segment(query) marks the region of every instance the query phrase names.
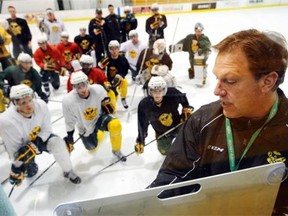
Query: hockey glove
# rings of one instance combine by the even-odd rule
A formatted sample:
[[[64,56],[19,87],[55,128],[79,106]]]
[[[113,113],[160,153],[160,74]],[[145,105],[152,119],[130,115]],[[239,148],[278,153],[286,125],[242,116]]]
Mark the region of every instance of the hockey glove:
[[[22,162],[18,163],[20,162],[15,162],[13,165],[12,163],[11,170],[9,178],[9,182],[13,185],[16,184],[17,186],[21,185],[22,181],[24,178],[24,174],[25,170],[24,165]]]
[[[142,154],[144,151],[144,144],[142,143],[136,143],[134,147],[135,151],[137,155]]]
[[[73,131],[67,132],[67,136],[63,138],[65,142],[68,152],[71,153],[74,149],[74,145],[73,147],[74,143],[74,137],[73,139],[74,129]]]
[[[115,109],[115,108],[109,97],[105,97],[101,102],[103,112],[108,113],[106,114],[110,114],[114,113]]]
[[[112,87],[109,81],[105,81],[103,85],[103,86],[108,93],[109,89],[110,91]]]
[[[120,75],[118,74],[117,73],[112,81],[112,86],[116,88],[117,87],[120,85],[123,80],[123,77]]]
[[[195,107],[189,106],[188,107],[184,107],[182,110],[182,114],[181,118],[182,116],[182,121],[187,121],[190,116],[192,115],[194,108]]]

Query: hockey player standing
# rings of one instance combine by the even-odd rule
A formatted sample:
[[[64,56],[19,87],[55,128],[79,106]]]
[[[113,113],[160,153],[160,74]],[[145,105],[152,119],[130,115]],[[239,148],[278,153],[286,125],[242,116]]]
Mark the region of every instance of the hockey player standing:
[[[156,40],[162,38],[164,39],[164,30],[167,26],[167,20],[165,15],[159,13],[159,6],[157,3],[153,3],[151,6],[151,10],[153,14],[153,15],[149,17],[146,21],[146,31],[149,35],[149,48],[152,48],[153,45]]]
[[[109,44],[109,42],[113,40],[117,40],[120,44],[121,40],[121,27],[120,29],[121,18],[119,15],[115,14],[113,5],[109,4],[108,7],[109,15],[105,17],[105,24],[104,28],[107,39],[107,44]]]
[[[159,76],[152,76],[148,84],[148,88],[149,96],[148,96],[141,100],[138,106],[138,136],[136,140],[135,150],[137,154],[143,153],[144,151],[145,139],[148,134],[148,127],[150,123],[156,133],[156,138],[172,128],[176,127],[182,120],[186,121],[193,111],[193,107],[190,106],[185,94],[181,93],[180,91],[173,87],[167,88],[167,85],[163,78]],[[157,140],[157,146],[159,151],[162,155],[166,155],[170,147],[173,140],[177,134],[177,129]],[[182,109],[182,115],[179,115],[178,108],[181,103]]]
[[[138,25],[138,22],[131,10],[131,7],[129,6],[125,6],[124,9],[125,16],[121,18],[120,24],[121,28],[122,39],[121,41],[122,43],[128,40],[129,40],[129,32],[136,29]]]
[[[58,18],[56,19],[54,12],[51,8],[47,8],[46,11],[47,18],[44,18],[39,24],[40,31],[45,33],[47,36],[49,45],[50,44],[55,45],[55,46],[59,44],[61,40],[61,35],[62,31],[66,31],[66,29],[64,23],[59,19]]]
[[[7,20],[9,24],[9,28],[8,33],[12,36],[13,50],[13,55],[15,59],[17,59],[19,54],[22,52],[26,53],[32,56],[32,42],[31,44],[32,36],[29,27],[25,19],[20,18],[16,16],[16,10],[14,6],[8,6],[8,11],[11,17],[7,19]]]
[[[200,22],[196,23],[194,29],[195,33],[187,35],[184,39],[181,40],[175,45],[170,48],[170,52],[177,51],[184,51],[189,53],[189,57],[190,67],[188,70],[190,79],[193,79],[195,75],[195,71],[194,68],[195,64],[200,66],[200,65],[204,66],[202,67],[203,73],[205,73],[204,77],[206,80],[206,62],[209,56],[210,52],[211,43],[209,39],[206,35],[203,34],[204,26]],[[203,61],[197,62],[194,60],[195,56],[204,56]],[[182,50],[175,50],[175,46],[180,45],[178,44],[182,44],[183,46]],[[205,83],[205,79],[203,84],[204,85]]]
[[[62,57],[63,62],[65,63],[65,67],[69,72],[69,73],[73,72],[73,68],[71,64],[72,60],[74,60],[79,59],[82,53],[82,51],[80,47],[74,42],[70,42],[69,39],[69,35],[67,31],[63,31],[61,34],[61,42],[57,45],[57,49],[58,49]]]
[[[78,35],[74,37],[74,41],[81,49],[83,54],[87,54],[90,55],[91,51],[94,50],[93,42],[93,38],[88,34],[86,34],[86,29],[85,27],[81,27],[79,30],[79,35]]]
[[[118,90],[119,90],[123,107],[126,109],[128,108],[128,103],[127,105],[126,99],[128,88],[128,82],[125,78],[128,72],[129,66],[128,60],[124,56],[119,54],[119,49],[120,43],[116,40],[112,40],[109,44],[109,50],[110,54],[104,59],[99,62],[98,66],[104,70],[106,67],[108,81],[110,82],[112,88],[115,92],[116,96],[118,94]]]
[[[65,63],[62,59],[61,55],[57,48],[52,45],[47,44],[47,38],[45,34],[38,36],[37,41],[39,46],[36,50],[34,54],[34,59],[36,63],[40,68],[40,73],[42,76],[42,83],[44,87],[44,89],[48,97],[50,96],[50,89],[49,84],[51,81],[52,87],[56,90],[60,87],[60,83],[59,72],[61,76],[63,74],[67,71],[64,67]]]
[[[82,141],[86,149],[90,151],[95,151],[98,144],[98,138],[97,136],[98,130],[105,131],[109,131],[112,148],[112,153],[119,159],[126,162],[126,157],[120,152],[122,141],[122,128],[120,120],[109,115],[109,114],[114,112],[114,107],[111,103],[109,98],[106,95],[106,91],[102,86],[97,84],[89,85],[88,77],[81,71],[72,73],[71,82],[74,89],[63,97],[63,113],[65,120],[67,135],[67,137],[65,137],[66,143],[73,143],[74,141],[73,136],[76,123]]]
[[[135,30],[131,30],[129,33],[129,40],[123,43],[121,43],[120,50],[120,52],[124,52],[127,59],[129,63],[131,72],[132,74],[132,79],[134,82],[138,73],[137,72],[137,70],[136,65],[141,52],[146,48],[146,45],[143,44],[142,41],[139,40],[138,36],[138,32]]]
[[[78,184],[82,181],[73,171],[68,151],[63,140],[58,136],[52,133],[50,114],[48,107],[44,101],[33,98],[33,90],[26,85],[22,84],[11,87],[10,97],[13,103],[0,117],[0,133],[12,162],[10,177],[10,184],[20,185],[24,177],[24,176],[31,177],[35,175],[38,171],[38,166],[34,161],[35,156],[40,154],[44,151],[53,154],[56,160],[64,171],[64,177],[69,179],[73,183]]]
[[[95,18],[94,18],[90,20],[88,28],[89,34],[93,39],[93,41],[96,53],[96,58],[98,64],[102,58],[106,57],[107,51],[106,53],[107,47],[107,41],[104,29],[105,21],[105,20],[102,16],[102,10],[98,8],[95,12],[96,13]]]
[[[32,67],[32,59],[30,55],[25,53],[20,53],[17,60],[18,60],[19,64],[17,65],[13,65],[6,68],[3,72],[4,73],[0,73],[0,81],[4,82],[4,80],[7,80],[10,87],[21,84],[25,84],[31,88],[32,88],[34,92],[36,92],[39,97],[46,102],[48,102],[48,99],[46,94],[42,91],[42,87],[41,78],[39,75],[38,71]]]
[[[8,21],[4,19],[1,19],[0,22],[0,61],[2,68],[0,68],[0,71],[4,70],[7,67],[15,64],[14,60],[12,60],[11,55],[7,49],[6,46],[8,46],[11,42],[12,41],[11,36],[6,30],[8,29]]]

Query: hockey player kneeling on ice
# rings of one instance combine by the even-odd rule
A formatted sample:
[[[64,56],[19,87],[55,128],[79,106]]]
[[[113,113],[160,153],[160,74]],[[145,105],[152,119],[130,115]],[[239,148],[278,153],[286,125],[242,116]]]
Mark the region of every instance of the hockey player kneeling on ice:
[[[105,58],[101,60],[98,64],[101,69],[105,70],[106,67],[107,75],[107,77],[113,91],[114,91],[117,97],[119,91],[120,94],[122,104],[125,109],[129,108],[128,107],[128,105],[126,101],[126,98],[128,90],[128,82],[126,78],[124,77],[128,74],[129,65],[128,61],[125,56],[120,54],[119,51],[120,45],[118,41],[116,40],[111,40],[108,45],[110,54]]]
[[[81,71],[72,73],[71,79],[71,83],[74,89],[64,96],[63,101],[63,112],[65,120],[67,135],[65,138],[67,145],[75,142],[73,136],[76,124],[77,124],[81,139],[86,149],[90,151],[95,151],[98,144],[99,136],[98,130],[109,131],[113,154],[120,160],[126,161],[126,157],[121,152],[122,135],[121,133],[122,127],[119,119],[112,117],[110,114],[114,112],[114,107],[110,100],[110,98],[105,96],[107,93],[103,86],[97,84],[89,85],[89,83],[87,75]]]
[[[37,173],[38,167],[34,160],[35,156],[40,154],[44,151],[51,153],[64,171],[64,177],[69,179],[73,183],[77,184],[81,182],[81,179],[74,173],[67,149],[63,140],[58,136],[52,133],[51,121],[49,111],[47,105],[43,100],[33,98],[33,90],[24,84],[21,84],[11,87],[10,98],[13,104],[0,117],[0,133],[10,157],[13,160],[11,169],[10,178],[11,185],[12,184],[20,185],[24,177],[24,176],[31,177]]]
[[[175,45],[173,45],[169,46],[169,49],[170,53],[181,51],[184,51],[189,53],[189,58],[190,66],[191,66],[188,70],[189,74],[189,78],[192,79],[194,78],[199,80],[200,85],[205,85],[206,81],[207,71],[207,65],[206,63],[210,53],[211,42],[207,36],[203,34],[204,27],[203,24],[199,22],[195,24],[194,30],[195,34],[191,34],[187,35],[184,39],[182,39]]]
[[[136,140],[135,151],[138,155],[144,152],[145,140],[147,136],[147,130],[150,123],[156,133],[156,138],[160,136],[169,130],[175,127],[182,121],[186,121],[192,113],[194,108],[190,106],[186,96],[186,94],[182,93],[174,87],[167,88],[167,85],[163,78],[159,76],[152,76],[148,84],[148,88],[149,96],[148,96],[141,100],[138,106],[138,136]],[[166,155],[173,141],[177,134],[177,128],[166,135],[158,139],[157,140],[157,146],[159,151],[162,155]],[[182,109],[182,114],[178,113],[178,108],[181,103]]]

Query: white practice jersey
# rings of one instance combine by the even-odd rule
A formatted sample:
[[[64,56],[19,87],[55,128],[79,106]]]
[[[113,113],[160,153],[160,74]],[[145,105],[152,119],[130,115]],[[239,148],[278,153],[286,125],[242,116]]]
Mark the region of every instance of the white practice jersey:
[[[33,99],[34,101],[35,110],[31,118],[27,118],[22,116],[21,114],[16,111],[16,106],[12,105],[2,114],[0,116],[0,133],[10,157],[10,158],[14,160],[14,154],[23,146],[24,146],[32,140],[35,135],[41,137],[44,142],[48,139],[52,132],[52,127],[50,113],[47,105],[43,100],[39,99]]]
[[[103,86],[96,84],[88,85],[90,93],[89,97],[86,99],[80,98],[75,89],[70,92],[63,98],[63,102],[62,104],[66,127],[67,132],[75,130],[75,126],[77,123],[78,130],[80,134],[84,134],[84,136],[88,136],[94,131],[96,122],[98,119],[102,111],[101,105],[101,101],[106,97],[107,93]]]
[[[136,45],[131,42],[131,40],[129,40],[121,44],[120,49],[120,51],[125,52],[125,56],[127,59],[131,68],[135,70],[136,70],[136,65],[140,54],[142,50],[146,48],[148,46],[144,45],[140,40]]]
[[[48,43],[53,45],[57,45],[60,43],[61,39],[61,35],[62,31],[66,31],[64,24],[61,20],[58,19],[52,22],[51,23],[48,19],[44,19],[43,25],[43,29],[44,31],[47,35],[48,39]]]

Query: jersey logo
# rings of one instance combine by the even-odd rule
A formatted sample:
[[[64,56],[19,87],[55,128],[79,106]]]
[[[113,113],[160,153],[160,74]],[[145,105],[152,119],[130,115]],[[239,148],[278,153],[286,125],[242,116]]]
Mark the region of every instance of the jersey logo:
[[[85,39],[81,41],[80,45],[83,50],[87,50],[90,44],[88,40]]]
[[[269,151],[268,154],[268,156],[267,160],[269,164],[279,162],[285,162],[286,160],[286,158],[282,156],[280,152],[276,151]]]
[[[145,62],[146,66],[149,70],[150,71],[151,71],[153,66],[155,65],[159,65],[160,63],[158,59],[156,58],[153,58],[149,59],[149,60]]]
[[[114,77],[118,71],[116,67],[112,66],[110,67],[109,67],[108,71],[111,77]]]
[[[131,59],[135,59],[137,56],[137,52],[135,50],[131,50],[129,53],[129,55]]]
[[[83,114],[84,114],[85,120],[91,121],[91,120],[95,119],[95,118],[97,115],[97,109],[92,107],[88,107]]]
[[[163,125],[168,127],[172,125],[173,122],[172,113],[164,113],[160,115],[159,120],[161,123]]]
[[[31,80],[26,79],[21,82],[21,83],[26,85],[30,87],[31,88],[32,88],[32,84]]]
[[[15,22],[11,22],[10,25],[10,31],[16,36],[22,33],[22,29],[21,26],[20,26]]]
[[[52,32],[56,32],[55,33],[59,32],[59,27],[57,26],[52,26]]]

